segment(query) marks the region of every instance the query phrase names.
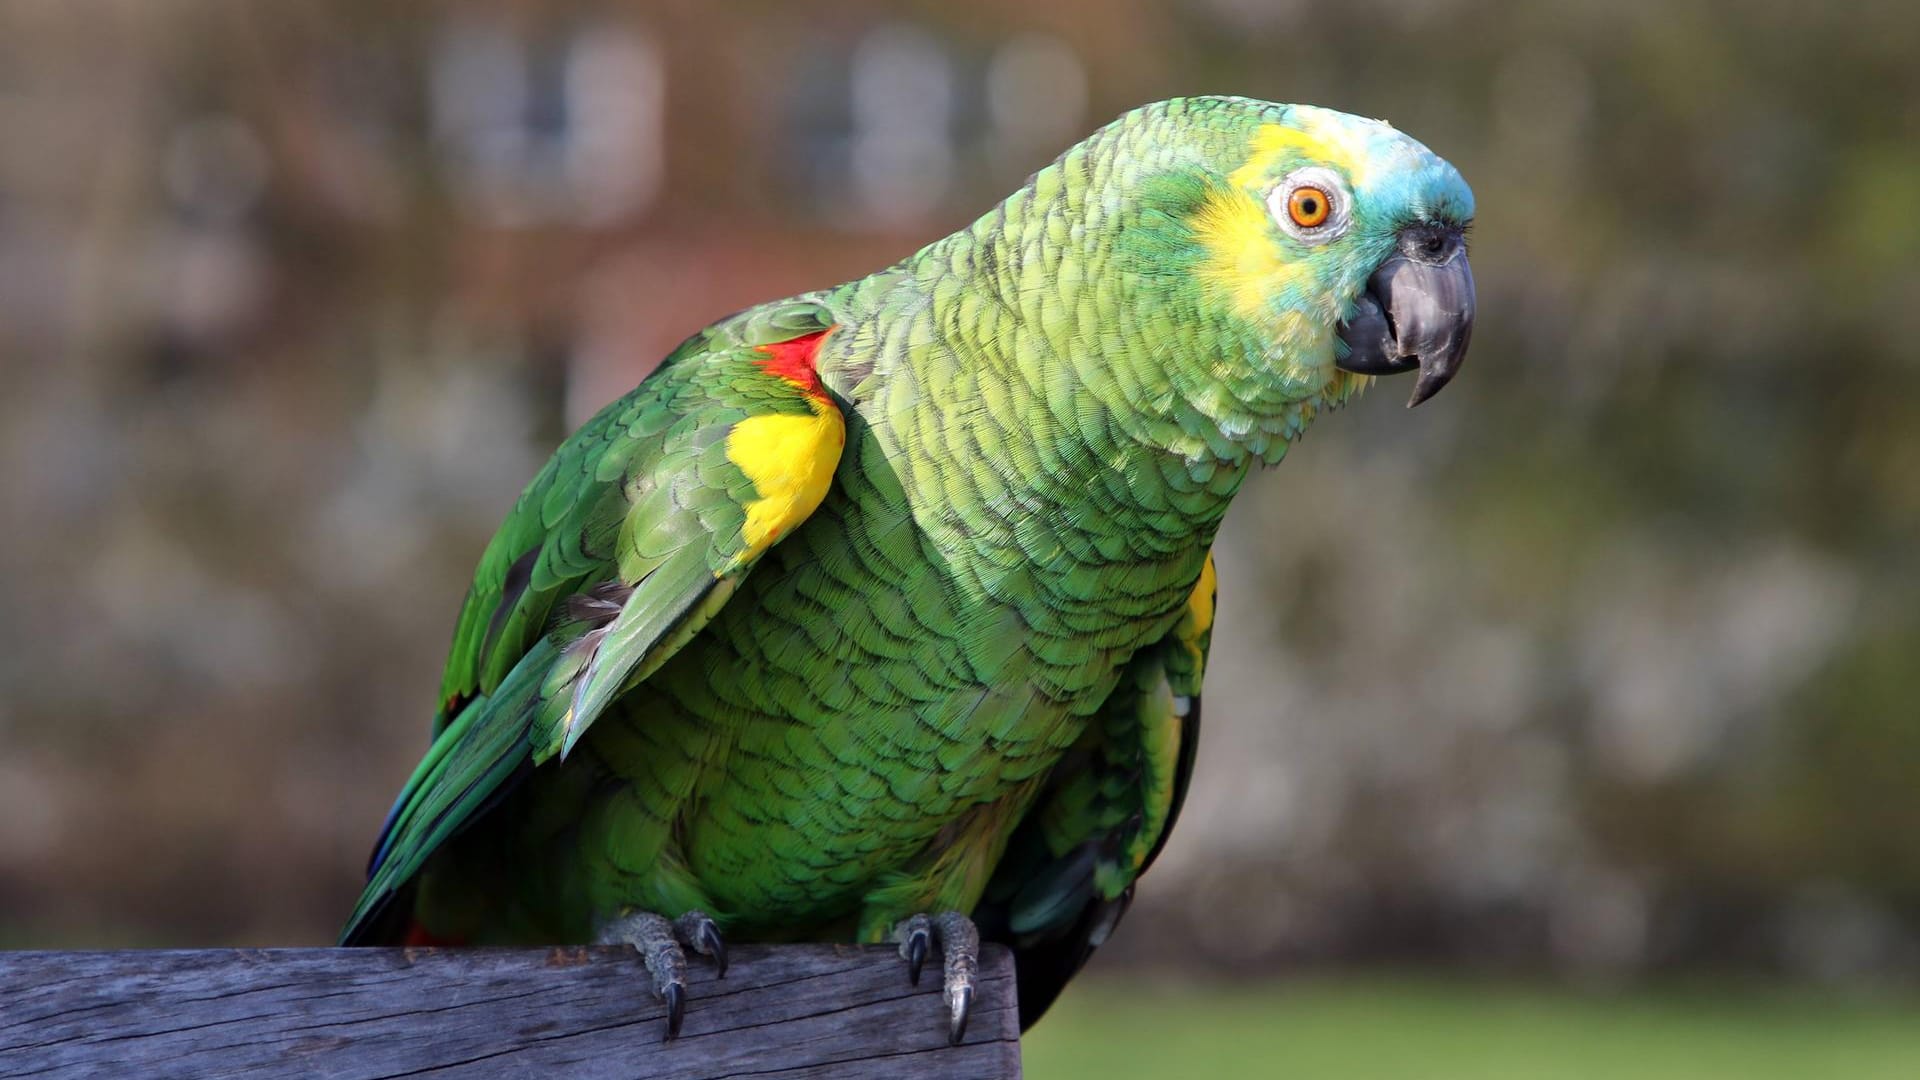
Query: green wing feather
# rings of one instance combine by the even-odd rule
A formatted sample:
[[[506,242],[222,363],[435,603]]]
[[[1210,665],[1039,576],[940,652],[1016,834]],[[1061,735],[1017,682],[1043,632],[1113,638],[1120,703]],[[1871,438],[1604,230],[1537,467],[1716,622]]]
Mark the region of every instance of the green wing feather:
[[[1022,1028],[1034,1022],[1115,926],[1130,902],[1135,881],[1151,866],[1171,832],[1188,789],[1199,735],[1201,682],[1211,638],[1214,584],[1210,558],[1193,600],[1170,634],[1136,654],[1079,745],[1056,767],[1041,798],[1018,827],[975,915],[985,935],[1015,947]]]
[[[832,328],[825,309],[802,301],[749,312],[720,323],[685,343],[632,393],[604,409],[565,443],[524,492],[485,552],[457,624],[430,748],[396,800],[370,860],[368,883],[340,938],[349,945],[378,935],[379,916],[444,842],[475,819],[525,771],[566,755],[617,693],[643,679],[692,638],[723,605],[765,548],[750,541],[749,509],[764,494],[728,455],[729,435],[749,418],[778,414],[840,417],[829,400],[761,367],[759,348]]]

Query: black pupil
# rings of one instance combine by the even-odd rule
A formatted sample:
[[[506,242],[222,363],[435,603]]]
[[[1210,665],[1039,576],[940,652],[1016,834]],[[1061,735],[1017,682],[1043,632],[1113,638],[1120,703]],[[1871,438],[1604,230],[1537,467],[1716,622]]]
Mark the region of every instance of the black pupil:
[[[1318,200],[1309,195],[1303,198],[1301,203],[1302,215],[1308,217],[1314,216],[1318,213],[1319,205]]]

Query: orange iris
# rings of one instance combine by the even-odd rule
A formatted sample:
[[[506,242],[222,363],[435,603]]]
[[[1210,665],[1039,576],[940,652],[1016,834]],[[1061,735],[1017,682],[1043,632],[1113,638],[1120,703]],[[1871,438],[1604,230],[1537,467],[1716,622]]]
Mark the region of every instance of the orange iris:
[[[1316,228],[1326,221],[1330,212],[1330,199],[1324,191],[1317,187],[1302,186],[1291,193],[1288,199],[1288,211],[1293,223],[1303,228]]]

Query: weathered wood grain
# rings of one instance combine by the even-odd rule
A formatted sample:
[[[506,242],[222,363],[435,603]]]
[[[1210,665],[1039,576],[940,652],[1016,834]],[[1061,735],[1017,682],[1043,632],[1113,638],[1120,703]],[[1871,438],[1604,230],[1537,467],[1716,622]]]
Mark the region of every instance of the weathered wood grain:
[[[983,953],[975,1011],[964,1044],[949,1048],[937,956],[918,989],[909,986],[903,962],[891,948],[817,945],[736,946],[724,981],[695,957],[681,1038],[663,1044],[664,1012],[637,957],[624,948],[488,949],[299,949],[0,953],[0,1077],[306,1077],[348,1080],[407,1077],[695,1078],[998,1078],[1019,1076],[1019,1034],[1011,956],[996,945]]]

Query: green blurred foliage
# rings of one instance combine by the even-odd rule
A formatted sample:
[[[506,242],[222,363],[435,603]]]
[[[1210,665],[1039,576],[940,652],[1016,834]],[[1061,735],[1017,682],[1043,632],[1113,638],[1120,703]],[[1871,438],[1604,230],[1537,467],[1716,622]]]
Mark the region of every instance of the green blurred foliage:
[[[1753,1080],[1810,1080],[1821,1077],[1897,1080],[1920,1071],[1920,1035],[1905,1007],[1722,986],[1644,991],[1632,994],[1582,993],[1523,985],[1365,977],[1304,980],[1283,989],[1167,987],[1135,982],[1088,986],[1069,996],[1023,1042],[1023,1071],[1034,1080],[1123,1080],[1136,1077],[1291,1078],[1298,1080],[1450,1080],[1699,1080],[1708,1076]],[[1116,1038],[1120,1032],[1153,1034],[1148,1037]]]

